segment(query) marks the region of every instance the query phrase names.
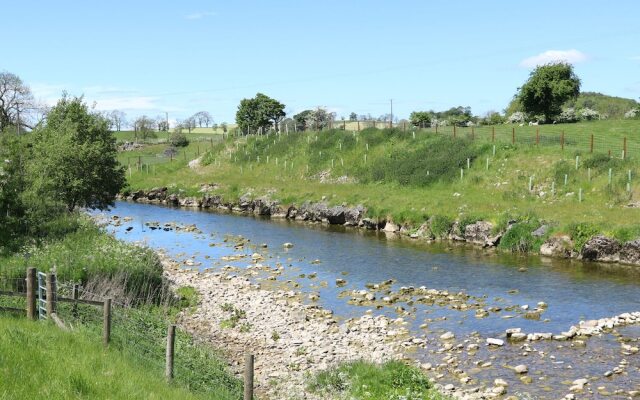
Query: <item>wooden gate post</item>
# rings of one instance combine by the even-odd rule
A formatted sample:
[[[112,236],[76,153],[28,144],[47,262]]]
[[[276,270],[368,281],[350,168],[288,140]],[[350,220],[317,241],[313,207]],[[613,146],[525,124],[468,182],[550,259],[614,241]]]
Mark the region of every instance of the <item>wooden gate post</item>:
[[[165,373],[166,379],[169,383],[173,380],[174,376],[174,361],[175,339],[176,325],[170,325],[168,328],[167,340],[166,353],[166,366]]]
[[[248,353],[245,357],[244,385],[244,400],[253,400],[254,372],[254,356]]]
[[[112,300],[110,298],[106,298],[103,304],[103,343],[104,347],[108,347],[110,342],[111,324],[111,304]]]
[[[594,137],[593,132],[590,137],[590,153],[593,153],[594,143]]]
[[[46,307],[47,317],[49,318],[52,314],[56,313],[56,303],[55,305],[56,299],[57,291],[56,284],[56,275],[53,273],[47,273],[46,278]]]
[[[27,269],[26,281],[27,299],[27,308],[26,310],[28,319],[35,320],[37,319],[37,307],[36,303],[37,293],[36,287],[37,285],[36,274],[36,270],[33,266]]]

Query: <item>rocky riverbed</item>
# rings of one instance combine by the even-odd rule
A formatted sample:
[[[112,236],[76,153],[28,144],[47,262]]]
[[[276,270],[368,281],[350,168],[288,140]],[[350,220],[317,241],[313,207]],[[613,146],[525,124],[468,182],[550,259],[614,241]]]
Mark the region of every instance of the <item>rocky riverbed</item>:
[[[304,261],[295,254],[301,242],[260,244],[240,236],[213,234],[199,223],[145,220],[138,225],[128,217],[112,218],[110,223],[126,236],[146,228],[150,238],[161,234],[182,241],[204,240],[208,244],[199,255],[188,251],[181,255],[173,250],[174,261],[164,256],[165,274],[177,286],[193,286],[201,295],[198,307],[183,315],[182,326],[218,348],[226,348],[237,372],[241,371],[243,353],[248,350],[255,354],[259,389],[265,398],[315,398],[305,391],[305,381],[308,375],[348,360],[363,359],[379,362],[390,359],[404,359],[421,367],[430,378],[439,384],[440,390],[456,398],[472,399],[493,398],[633,398],[640,389],[640,360],[638,352],[640,312],[623,313],[614,317],[576,322],[547,331],[512,328],[488,336],[454,327],[458,319],[460,325],[492,320],[513,322],[537,319],[541,322],[531,326],[542,327],[555,303],[536,300],[529,305],[502,299],[435,287],[399,286],[392,277],[354,286],[355,275],[337,274],[330,280],[323,270],[332,269],[325,260],[313,259],[302,274],[300,268]],[[334,287],[338,301],[360,310],[345,317],[320,306],[327,286]],[[515,276],[527,276],[528,272],[521,268],[514,271]],[[225,251],[211,258],[207,249]]]

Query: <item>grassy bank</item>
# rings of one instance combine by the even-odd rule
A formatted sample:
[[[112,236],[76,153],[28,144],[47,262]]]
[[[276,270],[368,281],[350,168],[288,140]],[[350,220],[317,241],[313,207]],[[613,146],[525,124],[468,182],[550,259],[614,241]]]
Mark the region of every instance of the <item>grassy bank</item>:
[[[365,204],[371,217],[390,217],[396,222],[416,225],[436,215],[450,221],[488,220],[499,226],[513,219],[529,222],[536,221],[551,223],[556,233],[569,233],[578,229],[575,223],[587,223],[591,229],[625,239],[638,237],[637,209],[627,207],[640,194],[640,123],[636,121],[597,121],[591,123],[521,127],[507,126],[456,129],[455,139],[452,127],[441,128],[437,134],[432,130],[413,131],[368,129],[360,132],[330,131],[234,138],[216,144],[203,155],[200,168],[191,168],[182,160],[156,165],[153,174],[134,171],[127,179],[131,190],[168,186],[171,192],[186,195],[198,195],[202,184],[218,184],[211,192],[232,200],[247,193],[254,197],[267,195],[285,204],[324,200],[332,204]],[[627,136],[627,153],[624,160],[619,153],[624,141]],[[590,151],[590,133],[594,133],[594,153]]]
[[[13,399],[41,398],[54,399],[86,398],[97,399],[198,399],[210,398],[222,399],[213,393],[206,396],[192,393],[185,389],[167,385],[157,371],[150,370],[145,363],[136,362],[121,351],[112,349],[104,350],[99,339],[89,332],[79,331],[71,333],[65,332],[52,325],[32,322],[19,318],[0,316],[0,398]]]
[[[413,400],[443,400],[447,398],[436,392],[430,383],[420,371],[401,362],[390,362],[380,365],[359,361],[345,364],[320,373],[310,382],[309,388],[311,392],[340,399],[398,400],[402,399]]]

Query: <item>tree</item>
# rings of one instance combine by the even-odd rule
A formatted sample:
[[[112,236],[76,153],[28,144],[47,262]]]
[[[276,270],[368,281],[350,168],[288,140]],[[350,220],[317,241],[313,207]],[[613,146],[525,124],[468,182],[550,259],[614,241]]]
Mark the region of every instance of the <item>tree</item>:
[[[158,131],[168,132],[169,130],[169,123],[166,118],[166,116],[158,115],[155,120],[155,123],[157,127]]]
[[[311,129],[320,130],[324,129],[330,126],[333,121],[335,120],[336,114],[335,112],[329,112],[326,108],[322,107],[317,107],[316,109],[311,111],[308,115],[306,125],[310,127]]]
[[[530,115],[540,115],[544,116],[546,122],[551,121],[562,112],[562,105],[570,99],[576,99],[580,92],[580,80],[574,72],[571,64],[563,62],[558,63],[552,63],[536,67],[530,74],[530,76],[526,83],[520,88],[517,97],[522,106],[524,111]]]
[[[117,110],[112,110],[112,111],[108,113],[108,117],[112,125],[115,129],[117,132],[121,131],[121,128],[126,125],[126,115],[123,111]]]
[[[355,112],[351,112],[349,116],[349,120],[352,121],[356,121],[357,119],[357,114]]]
[[[170,144],[175,147],[186,147],[189,143],[189,141],[184,133],[182,128],[181,126],[177,126],[173,131],[170,136],[169,141]]]
[[[310,121],[310,115],[314,112],[311,110],[305,110],[295,115],[294,115],[293,119],[295,124],[295,129],[298,131],[305,131],[307,128],[309,119]]]
[[[205,111],[200,111],[195,114],[191,117],[198,125],[201,129],[203,127],[203,123],[208,129],[210,123],[214,122],[213,121],[211,114]]]
[[[430,126],[432,116],[432,112],[428,111],[415,111],[410,114],[409,120],[411,124],[416,127],[426,128]]]
[[[226,134],[228,130],[228,124],[226,122],[222,122],[220,125],[220,127],[222,130],[224,134]]]
[[[156,127],[156,121],[153,119],[144,115],[138,117],[134,122],[134,130],[136,133],[136,139],[139,135],[144,140],[150,137],[154,137],[154,131]]]
[[[251,133],[265,130],[272,126],[277,132],[279,122],[286,114],[284,111],[285,105],[276,100],[269,97],[261,93],[257,93],[254,98],[241,100],[236,116],[236,122],[241,131],[245,133]]]
[[[32,125],[28,123],[28,116],[25,111],[35,109],[35,102],[30,89],[17,75],[4,71],[0,73],[0,132],[9,126],[17,126],[18,119],[21,127],[26,127],[32,129]]]
[[[115,140],[108,128],[108,122],[97,113],[89,110],[82,97],[70,98],[65,94],[47,115],[46,124],[34,131],[33,150],[33,158],[28,169],[34,180],[33,187],[38,198],[49,198],[61,203],[70,211],[77,207],[105,209],[113,204],[116,196],[125,184],[125,170],[117,160],[117,149]]]

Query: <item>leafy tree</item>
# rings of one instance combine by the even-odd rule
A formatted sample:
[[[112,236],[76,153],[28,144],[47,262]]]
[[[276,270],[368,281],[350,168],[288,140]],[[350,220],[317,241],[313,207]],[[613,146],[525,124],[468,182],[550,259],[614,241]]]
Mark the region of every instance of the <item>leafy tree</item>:
[[[228,124],[226,122],[222,122],[220,125],[220,127],[222,130],[224,134],[226,134],[228,130]]]
[[[522,106],[523,110],[530,115],[543,115],[546,121],[551,121],[562,112],[562,105],[569,100],[578,98],[580,90],[580,81],[574,72],[571,64],[560,62],[562,63],[552,63],[537,67],[532,71],[528,80],[519,90],[517,97]]]
[[[134,130],[136,133],[136,138],[139,136],[144,140],[150,137],[154,137],[154,131],[156,127],[156,121],[153,119],[144,115],[142,115],[134,121]]]
[[[206,111],[201,111],[195,114],[191,117],[194,121],[201,128],[203,127],[203,123],[207,129],[209,126],[213,121],[211,114]]]
[[[294,115],[293,119],[295,124],[296,130],[301,131],[305,131],[307,128],[308,121],[310,120],[310,117],[313,112],[312,110],[305,110],[295,115]]]
[[[256,132],[267,129],[272,126],[277,130],[280,121],[286,114],[284,111],[285,105],[276,100],[269,97],[261,93],[257,93],[254,98],[241,100],[236,115],[236,122],[241,131],[245,133],[249,133]]]
[[[3,247],[13,242],[17,235],[25,230],[27,226],[25,219],[26,209],[23,199],[23,193],[27,185],[27,176],[24,172],[24,164],[27,158],[28,153],[28,149],[25,145],[24,140],[12,134],[2,134],[0,131],[0,227],[0,254]]]
[[[117,152],[115,139],[108,128],[108,122],[97,113],[89,110],[82,97],[71,98],[66,95],[50,110],[44,126],[34,131],[33,150],[33,158],[28,169],[33,180],[33,192],[39,198],[50,198],[64,205],[69,212],[76,207],[105,209],[113,204],[116,195],[125,184],[125,170],[116,160]]]
[[[349,120],[352,121],[356,121],[357,119],[357,114],[355,112],[351,112],[349,116]]]
[[[418,127],[429,127],[431,123],[432,112],[426,111],[413,111],[410,115],[409,120],[412,125]]]

